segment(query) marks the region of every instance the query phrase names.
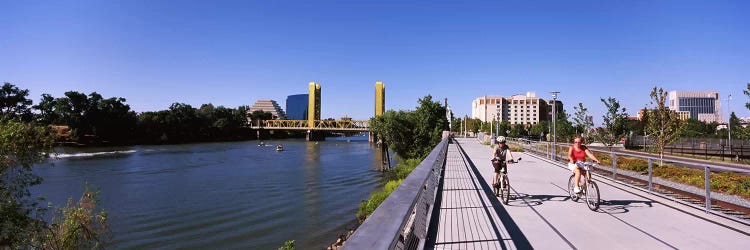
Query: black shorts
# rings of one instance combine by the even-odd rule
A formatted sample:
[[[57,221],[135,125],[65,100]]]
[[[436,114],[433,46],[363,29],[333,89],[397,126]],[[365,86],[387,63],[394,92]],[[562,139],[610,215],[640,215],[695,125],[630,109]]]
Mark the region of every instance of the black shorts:
[[[492,163],[494,170],[495,173],[500,173],[507,174],[507,163],[506,163],[503,161],[497,161],[493,160]]]

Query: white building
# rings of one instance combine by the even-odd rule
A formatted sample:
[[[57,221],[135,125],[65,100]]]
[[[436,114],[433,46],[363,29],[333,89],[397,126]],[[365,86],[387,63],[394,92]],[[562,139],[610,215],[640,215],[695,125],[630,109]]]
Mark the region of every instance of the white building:
[[[721,102],[718,91],[670,91],[668,94],[668,100],[669,109],[677,112],[682,117],[687,117],[700,120],[708,123],[712,122],[723,123],[723,117],[721,111]]]
[[[550,120],[549,112],[551,111],[550,102],[535,96],[535,92],[527,92],[526,95],[514,95],[509,97],[497,96],[485,96],[475,99],[472,103],[472,118],[479,119],[484,122],[488,122],[492,120],[497,121],[506,121],[512,124],[522,124],[526,126],[532,126],[544,120]],[[562,103],[558,101],[558,110],[562,110]]]

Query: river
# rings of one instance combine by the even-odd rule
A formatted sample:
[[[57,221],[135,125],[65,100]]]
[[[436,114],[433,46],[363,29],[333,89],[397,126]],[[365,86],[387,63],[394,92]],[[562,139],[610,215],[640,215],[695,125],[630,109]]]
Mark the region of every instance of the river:
[[[383,183],[379,169],[380,151],[361,137],[331,138],[319,143],[300,140],[265,141],[268,146],[258,146],[258,141],[98,148],[60,148],[58,157],[36,167],[34,172],[44,178],[44,183],[33,188],[33,193],[44,196],[56,206],[63,206],[68,197],[80,198],[86,183],[98,189],[100,204],[108,213],[112,236],[110,248],[123,249],[169,249],[180,248],[203,249],[275,249],[282,246],[286,240],[294,240],[299,249],[320,249],[334,242],[337,236],[352,226],[360,202],[368,198],[370,193]],[[285,150],[276,152],[276,144],[283,144]]]

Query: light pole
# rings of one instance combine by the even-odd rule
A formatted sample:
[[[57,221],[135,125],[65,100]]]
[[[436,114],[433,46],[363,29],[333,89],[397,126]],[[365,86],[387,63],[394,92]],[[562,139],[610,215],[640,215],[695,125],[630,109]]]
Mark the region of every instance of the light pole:
[[[553,150],[552,152],[554,156],[555,154],[555,160],[556,158],[556,101],[557,95],[561,92],[557,91],[553,91],[549,93],[551,93],[553,98],[553,108],[552,112],[553,126],[552,131],[553,129]]]
[[[496,126],[496,132],[499,136],[499,134],[501,131],[499,129],[499,123],[501,122],[501,118],[499,117],[499,113],[497,113],[496,111],[495,119],[496,117],[497,122],[495,126]],[[499,112],[499,110],[495,110],[498,111]]]
[[[727,98],[727,108],[729,112],[728,123],[727,122],[728,130],[728,139],[729,149],[730,157],[732,154],[731,133],[731,110],[730,106],[731,94],[729,94]]]

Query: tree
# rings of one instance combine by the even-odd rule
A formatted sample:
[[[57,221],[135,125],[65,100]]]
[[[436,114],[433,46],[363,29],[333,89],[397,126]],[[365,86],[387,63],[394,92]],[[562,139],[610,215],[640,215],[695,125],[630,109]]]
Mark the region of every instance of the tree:
[[[680,130],[679,137],[702,137],[709,136],[713,135],[716,131],[716,127],[719,124],[713,123],[706,123],[695,118],[691,118],[686,120]]]
[[[746,96],[750,97],[750,83],[747,83],[747,86],[745,90],[743,90],[743,92]],[[747,102],[745,105],[746,108],[749,109],[750,109],[750,102]]]
[[[50,95],[45,93],[46,94],[42,94],[42,97],[38,105],[34,105],[33,108],[39,111],[39,113],[36,120],[42,124],[58,124],[60,119],[58,114],[55,112],[56,102],[55,98]]]
[[[532,135],[536,136],[540,136],[540,140],[542,140],[544,136],[543,135],[548,133],[550,124],[548,121],[540,121],[540,122],[532,126],[529,130],[529,134]]]
[[[650,94],[652,102],[656,104],[656,108],[648,110],[646,119],[647,123],[646,128],[647,133],[653,134],[655,138],[654,142],[657,150],[659,151],[660,157],[663,157],[664,148],[669,144],[677,140],[680,131],[683,124],[676,112],[667,108],[665,104],[667,97],[667,93],[661,88],[654,87]]]
[[[573,119],[573,124],[577,135],[581,132],[581,136],[583,137],[585,142],[589,142],[589,130],[593,127],[593,123],[588,118],[588,109],[584,107],[582,103],[579,103],[577,107],[574,107],[575,113]]]
[[[39,205],[40,199],[31,197],[30,188],[41,183],[42,179],[33,173],[32,168],[34,164],[41,163],[52,152],[53,138],[47,127],[38,126],[5,118],[0,120],[0,201],[0,219],[0,249],[10,246],[20,246],[28,244],[28,240],[44,225],[44,221],[39,218],[33,218],[32,214],[41,215],[43,211]]]
[[[388,110],[383,115],[372,118],[370,124],[370,130],[400,156],[408,159],[413,158],[422,158],[427,156],[436,145],[440,142],[442,135],[442,131],[447,127],[446,108],[438,102],[433,102],[432,97],[429,95],[418,100],[419,105],[416,110],[407,112]]]
[[[606,100],[602,98],[600,99],[607,109],[607,113],[602,116],[603,120],[603,130],[598,130],[597,139],[609,147],[619,142],[621,138],[625,136],[626,128],[625,124],[627,119],[626,108],[621,108],[619,102],[614,98],[610,97]]]
[[[30,120],[32,116],[31,110],[29,106],[32,104],[32,100],[28,99],[27,98],[29,91],[28,89],[22,90],[12,84],[5,82],[0,90],[0,118],[6,117],[13,119],[18,119],[26,121]]]
[[[729,124],[730,124],[732,137],[735,139],[748,139],[747,131],[741,126],[741,122],[734,112],[733,111],[730,115]]]

